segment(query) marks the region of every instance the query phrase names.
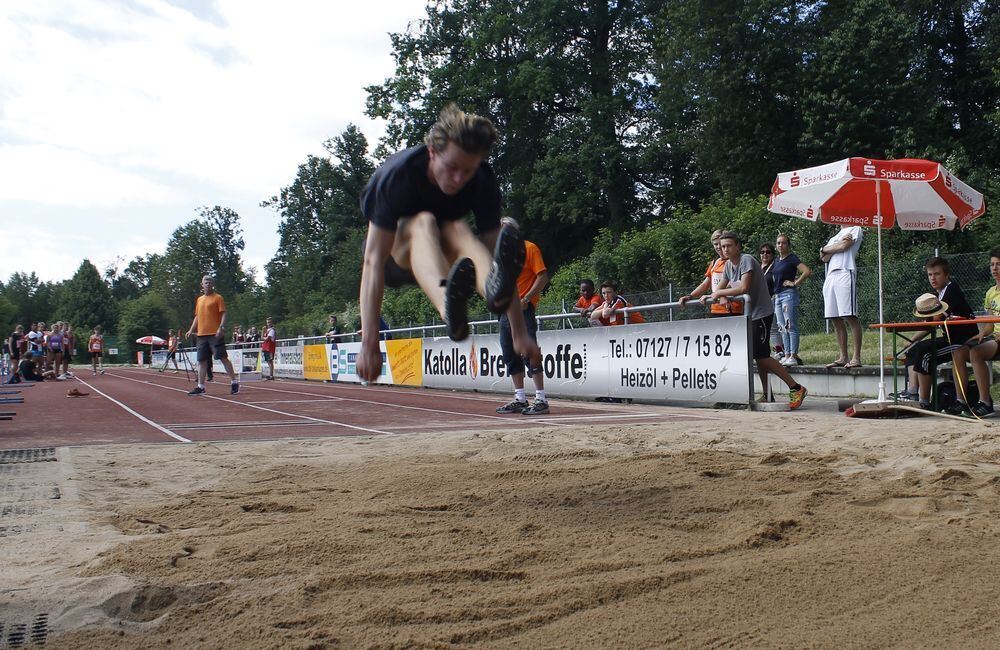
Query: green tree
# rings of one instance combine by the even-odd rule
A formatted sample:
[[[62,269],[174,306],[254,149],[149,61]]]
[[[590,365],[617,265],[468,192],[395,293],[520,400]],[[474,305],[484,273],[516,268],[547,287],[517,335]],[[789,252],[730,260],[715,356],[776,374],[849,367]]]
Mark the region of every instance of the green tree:
[[[273,317],[283,320],[317,311],[332,311],[342,307],[345,301],[357,297],[359,265],[364,221],[360,211],[359,196],[375,168],[367,155],[369,145],[357,126],[349,125],[342,134],[325,142],[324,146],[331,157],[310,156],[299,168],[293,183],[263,205],[277,209],[281,219],[278,230],[280,238],[278,252],[266,266],[268,278],[268,307]]]
[[[217,206],[213,208],[201,208],[201,217],[176,229],[169,239],[165,253],[150,260],[148,274],[152,278],[151,289],[163,296],[177,313],[189,319],[193,313],[195,300],[200,293],[201,278],[206,274],[215,277],[217,292],[223,295],[226,300],[232,300],[250,284],[251,280],[242,267],[241,251],[245,248],[238,214],[230,209]]]
[[[86,258],[78,268],[73,277],[65,283],[61,290],[58,306],[55,317],[83,328],[91,328],[98,324],[107,329],[114,324],[116,319],[116,306],[110,290],[96,267]]]
[[[0,335],[6,337],[15,325],[20,324],[15,321],[16,308],[4,294],[0,292],[0,325],[3,329]]]
[[[175,328],[178,319],[176,313],[170,307],[163,296],[152,291],[126,304],[123,309],[119,319],[117,332],[121,345],[125,346],[132,352],[149,348],[135,343],[136,339],[148,335],[155,335],[165,339],[168,329]]]
[[[631,144],[644,113],[636,108],[645,88],[644,76],[648,69],[643,2],[609,2],[605,1],[520,3],[509,0],[478,2],[463,0],[432,5],[414,33],[392,35],[397,72],[382,84],[369,87],[368,115],[388,119],[387,136],[376,153],[381,156],[404,145],[418,143],[444,103],[456,100],[464,109],[490,116],[497,126],[502,140],[492,158],[506,196],[506,209],[555,262],[585,251],[601,226],[609,227],[616,236],[654,211],[641,208],[635,180],[638,149]]]
[[[719,188],[735,194],[760,193],[770,186],[776,172],[799,165],[798,142],[802,129],[799,100],[802,90],[811,86],[801,69],[814,31],[808,12],[809,3],[793,0],[674,0],[662,3],[654,18],[656,28],[651,32],[656,61],[655,127],[647,134],[648,156],[665,171],[653,188],[668,207],[691,204]]]
[[[31,273],[17,272],[13,273],[4,287],[3,291],[8,300],[15,306],[14,320],[27,326],[32,322],[36,322],[40,320],[51,320],[54,314],[55,306],[54,296],[55,292],[55,285],[49,282],[41,282],[33,270]]]

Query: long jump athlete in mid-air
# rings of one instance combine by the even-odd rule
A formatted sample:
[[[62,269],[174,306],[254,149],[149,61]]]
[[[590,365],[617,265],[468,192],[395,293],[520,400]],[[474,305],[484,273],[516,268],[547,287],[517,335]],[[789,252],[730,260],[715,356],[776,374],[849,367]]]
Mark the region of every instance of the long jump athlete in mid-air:
[[[385,286],[396,287],[412,282],[420,286],[446,323],[449,338],[459,342],[469,336],[467,301],[477,289],[486,299],[488,308],[495,313],[508,313],[516,352],[527,359],[529,369],[541,368],[541,351],[528,334],[519,302],[513,300],[517,279],[524,262],[524,240],[516,224],[507,219],[501,227],[501,194],[495,174],[486,160],[498,136],[495,127],[488,119],[461,111],[454,104],[445,107],[425,137],[425,143],[394,154],[376,170],[361,196],[361,208],[369,223],[363,262],[360,297],[362,344],[356,370],[361,380],[374,381],[381,372],[382,358],[379,346],[379,319]],[[480,238],[475,236],[463,217],[473,213]]]

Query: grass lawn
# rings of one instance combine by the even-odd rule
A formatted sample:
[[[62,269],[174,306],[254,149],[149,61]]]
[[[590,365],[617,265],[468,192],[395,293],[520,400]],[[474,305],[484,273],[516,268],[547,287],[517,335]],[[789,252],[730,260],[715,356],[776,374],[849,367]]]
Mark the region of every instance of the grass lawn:
[[[807,365],[824,365],[838,359],[839,353],[835,335],[832,330],[829,334],[824,333],[803,335],[800,339],[799,355]],[[866,366],[878,366],[879,332],[863,330],[862,343],[862,363]],[[886,358],[892,356],[892,343],[891,336],[886,335],[884,341]],[[853,342],[849,333],[849,354]],[[903,343],[898,344],[901,348]]]

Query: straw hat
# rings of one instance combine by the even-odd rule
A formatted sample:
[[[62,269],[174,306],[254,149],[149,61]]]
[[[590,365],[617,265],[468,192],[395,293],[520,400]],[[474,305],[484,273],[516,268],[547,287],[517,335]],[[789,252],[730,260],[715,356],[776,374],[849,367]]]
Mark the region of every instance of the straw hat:
[[[915,302],[915,309],[913,315],[919,318],[927,318],[942,314],[948,311],[949,307],[947,303],[940,300],[937,295],[930,293],[925,293],[918,297]]]

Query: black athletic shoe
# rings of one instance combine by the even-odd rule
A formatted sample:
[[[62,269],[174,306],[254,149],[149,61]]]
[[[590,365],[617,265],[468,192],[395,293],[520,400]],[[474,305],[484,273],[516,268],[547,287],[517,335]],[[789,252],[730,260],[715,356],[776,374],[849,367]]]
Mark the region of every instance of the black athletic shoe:
[[[506,311],[514,295],[517,279],[520,274],[525,262],[525,248],[524,239],[517,225],[511,221],[506,221],[500,230],[494,250],[494,258],[485,285],[486,302],[489,310],[494,313],[500,314]]]
[[[972,412],[976,417],[983,418],[992,417],[994,414],[994,408],[992,404],[988,404],[980,400],[976,405],[972,407]]]
[[[205,394],[205,389],[197,386],[186,394],[189,396],[197,396]]]
[[[475,289],[476,278],[474,265],[471,259],[463,258],[455,262],[449,273],[446,284],[444,300],[445,319],[449,338],[454,341],[462,341],[469,337],[468,313],[467,304]]]
[[[547,401],[535,399],[531,406],[521,411],[521,414],[527,416],[549,414],[549,406]]]
[[[212,369],[211,365],[207,371],[207,376],[206,378],[208,382],[212,382],[214,378],[214,374]]]
[[[523,413],[526,409],[530,408],[527,400],[522,401],[514,400],[509,403],[497,408],[495,413],[502,414],[518,414]]]
[[[239,393],[240,387],[239,381],[231,384],[231,395],[235,395]]]

